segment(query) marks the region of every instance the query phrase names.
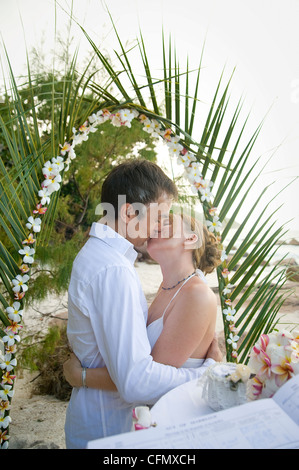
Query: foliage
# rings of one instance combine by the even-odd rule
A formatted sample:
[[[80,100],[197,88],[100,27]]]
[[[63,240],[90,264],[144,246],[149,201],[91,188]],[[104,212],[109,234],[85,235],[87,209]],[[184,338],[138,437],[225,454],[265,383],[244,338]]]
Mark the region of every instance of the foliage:
[[[23,344],[18,353],[18,368],[24,369],[28,369],[33,372],[39,370],[35,388],[35,392],[39,394],[44,394],[53,395],[57,398],[63,400],[68,400],[71,392],[71,387],[66,381],[63,375],[62,363],[65,362],[70,351],[67,345],[67,341],[66,326],[51,326],[45,335],[38,334],[33,338],[29,336],[23,339]]]
[[[95,219],[95,210],[100,201],[101,184],[106,175],[112,168],[113,164],[133,155],[134,147],[138,144],[140,156],[154,161],[156,154],[151,137],[142,131],[141,125],[135,121],[130,130],[124,127],[118,128],[107,125],[102,126],[101,132],[92,135],[83,147],[78,150],[76,160],[73,164],[68,178],[61,187],[59,206],[55,207],[55,212],[52,216],[53,231],[47,234],[47,238],[41,239],[37,251],[39,265],[31,274],[31,282],[32,286],[25,301],[29,303],[34,296],[37,300],[43,298],[48,291],[59,293],[67,288],[73,259],[80,248],[86,240],[89,227]],[[27,84],[18,90],[20,100],[22,104],[30,132],[34,132],[34,124],[39,132],[42,142],[46,145],[49,141],[51,130],[51,114],[57,114],[60,106],[60,102],[54,105],[55,111],[51,112],[52,85],[54,81],[55,94],[62,94],[65,82],[69,80],[69,75],[56,80],[54,76],[48,74],[44,76],[39,74],[32,85]],[[2,128],[0,136],[2,161],[7,181],[13,171],[16,159],[12,160],[9,150],[9,144]],[[6,125],[9,121],[8,116],[15,115],[14,103],[9,95],[6,95],[6,102],[2,104],[1,116]],[[16,255],[9,231],[7,226],[2,241],[9,254]],[[74,90],[78,81],[77,74],[74,74],[72,88]],[[91,95],[85,95],[84,100],[89,102]],[[20,218],[20,213],[16,206],[16,212]],[[36,122],[32,119],[35,112]],[[19,144],[16,138],[15,147]],[[12,191],[16,190],[14,183]],[[18,182],[18,177],[14,176]]]

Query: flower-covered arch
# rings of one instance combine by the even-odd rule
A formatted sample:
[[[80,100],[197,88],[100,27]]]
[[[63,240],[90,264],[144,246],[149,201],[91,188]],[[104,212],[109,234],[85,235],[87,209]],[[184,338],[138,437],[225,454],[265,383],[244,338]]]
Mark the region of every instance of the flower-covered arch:
[[[12,304],[6,308],[6,318],[1,318],[5,325],[3,340],[4,352],[0,364],[2,377],[0,394],[1,404],[0,416],[1,436],[1,446],[5,448],[8,444],[6,429],[11,421],[9,414],[10,402],[14,392],[13,387],[15,378],[14,371],[17,361],[15,356],[17,345],[20,340],[20,332],[22,328],[23,307],[22,302],[27,293],[31,267],[34,262],[37,239],[43,227],[42,218],[45,213],[54,193],[60,190],[63,177],[76,157],[75,147],[88,139],[90,134],[96,132],[101,124],[108,121],[114,126],[118,127],[123,126],[130,128],[133,118],[141,121],[144,131],[149,133],[154,137],[160,137],[166,143],[171,156],[177,158],[178,163],[184,166],[184,174],[189,181],[194,192],[199,194],[200,199],[210,216],[206,221],[208,229],[220,238],[221,223],[217,214],[217,209],[212,205],[213,196],[211,191],[212,183],[201,176],[201,165],[197,160],[195,154],[182,145],[179,137],[170,129],[156,119],[151,119],[144,114],[132,107],[119,109],[112,112],[107,109],[102,109],[92,115],[77,129],[73,128],[73,135],[71,141],[59,144],[60,154],[45,162],[42,171],[43,179],[37,195],[38,202],[25,223],[28,234],[18,252],[20,256],[19,268],[20,272],[12,281],[11,287],[13,295]],[[225,287],[222,293],[225,307],[223,314],[227,322],[230,333],[227,339],[227,347],[231,346],[231,361],[237,360],[237,344],[238,338],[234,322],[235,311],[232,307],[229,297],[233,287],[228,280],[229,273],[225,265],[226,254],[224,249],[222,255],[223,264],[221,270]]]

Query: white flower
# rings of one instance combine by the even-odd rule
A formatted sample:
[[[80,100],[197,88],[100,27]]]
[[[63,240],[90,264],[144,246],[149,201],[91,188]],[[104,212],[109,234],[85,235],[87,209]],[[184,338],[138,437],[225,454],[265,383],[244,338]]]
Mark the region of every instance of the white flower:
[[[6,311],[8,314],[8,318],[14,321],[15,322],[19,322],[21,319],[22,314],[23,316],[23,310],[20,310],[20,303],[18,302],[14,302],[12,307],[8,307],[7,306]]]
[[[9,333],[9,334],[3,337],[2,340],[5,344],[6,342],[8,346],[9,347],[15,344],[15,341],[19,342],[20,340],[20,336],[13,333]]]
[[[198,162],[192,162],[191,166],[188,168],[187,173],[187,177],[191,183],[200,183],[202,180],[202,175],[200,170],[200,166]]]
[[[176,135],[172,135],[174,136],[171,136],[168,142],[170,143],[167,145],[171,145],[175,146],[178,145],[180,141],[180,137]]]
[[[114,113],[111,120],[112,125],[116,127],[120,127],[122,126],[122,122],[121,115],[118,111],[117,113]]]
[[[154,137],[158,137],[160,132],[161,132],[161,127],[158,121],[154,120],[146,119],[143,122],[143,130],[149,133]]]
[[[21,289],[24,292],[28,290],[28,286],[26,284],[30,278],[29,276],[25,274],[24,276],[18,275],[17,275],[15,279],[12,280],[12,282],[15,287],[13,287],[13,291],[16,292],[20,292]]]
[[[223,288],[222,294],[225,295],[230,294],[232,289],[234,288],[234,285],[233,285],[229,283],[228,283],[224,289]]]
[[[42,205],[49,204],[50,202],[50,194],[46,187],[45,189],[39,190],[38,194],[42,199],[41,198],[41,203]]]
[[[121,118],[121,120],[123,124],[130,128],[131,126],[131,121],[135,118],[135,114],[129,109],[122,109],[119,111]]]
[[[46,179],[43,183],[44,187],[46,187],[48,191],[50,194],[54,192],[59,190],[60,186],[59,182],[60,183],[62,181],[60,173],[53,178]]]
[[[103,112],[104,111],[100,110],[96,113],[94,113],[88,118],[89,122],[95,126],[103,123],[108,119],[110,118],[110,113],[108,114],[103,115]]]
[[[218,216],[214,216],[212,221],[207,220],[206,222],[208,230],[210,230],[212,232],[216,232],[221,228],[222,224],[220,221]]]
[[[54,163],[50,161],[47,161],[44,166],[42,170],[43,173],[46,178],[56,175],[59,173],[59,166]]]
[[[299,362],[299,344],[297,341],[293,340],[292,339],[287,347],[286,345],[286,349],[290,351],[291,353],[291,361],[295,363]]]
[[[230,333],[228,340],[227,338],[227,343],[232,345],[233,350],[234,349],[237,349],[237,341],[239,340],[239,336],[235,335],[232,333]]]
[[[168,144],[169,155],[170,154],[172,156],[179,157],[181,152],[184,148],[182,145],[178,143],[179,144],[173,145],[175,144]]]
[[[63,170],[64,166],[64,159],[62,157],[58,156],[57,157],[53,157],[52,159],[52,163],[55,164],[55,165],[59,172],[61,172]]]
[[[88,131],[86,132],[90,133],[94,133],[97,132],[97,127],[95,125],[91,125],[88,127]]]
[[[41,228],[41,222],[42,222],[40,218],[38,218],[34,219],[31,215],[28,219],[28,223],[26,223],[26,226],[30,231],[31,229],[35,232],[40,232]]]
[[[209,188],[201,187],[200,186],[199,190],[201,194],[200,198],[202,202],[206,201],[209,202],[211,200],[212,196],[211,192],[210,192]]]
[[[178,162],[179,164],[183,164],[186,168],[187,167],[193,162],[197,160],[196,159],[195,155],[189,152],[186,152],[183,156],[181,153],[178,157]]]
[[[2,369],[6,369],[7,371],[11,371],[17,364],[17,360],[15,359],[16,358],[12,359],[12,354],[5,354],[4,358],[4,362],[0,363],[1,370]],[[1,393],[1,389],[0,392],[0,397],[2,397]]]
[[[74,160],[76,158],[76,154],[73,146],[71,146],[68,153],[68,160]]]
[[[232,307],[227,307],[227,308],[223,310],[223,314],[226,316],[226,320],[229,321],[234,321],[234,316],[236,312],[236,310],[231,308]]]
[[[80,144],[84,141],[86,141],[88,140],[88,136],[86,132],[81,132],[76,134],[76,130],[74,127],[73,132],[74,130],[74,134],[72,138],[72,147],[74,147],[79,144]]]
[[[101,124],[101,115],[102,117],[101,113],[98,117],[98,115],[96,115],[100,113],[95,114],[94,112],[91,116],[90,115],[88,119],[90,123],[90,124],[94,124],[96,126],[97,124]]]
[[[28,246],[27,246],[17,252],[22,255],[25,255],[23,259],[23,262],[26,264],[32,264],[34,260],[32,256],[31,255],[35,254],[35,249],[31,248]]]
[[[10,416],[6,416],[5,418],[5,414],[4,412],[0,412],[0,428],[7,428],[9,425],[11,421],[11,417]]]
[[[228,257],[225,250],[222,250],[221,259],[222,262],[226,260]]]
[[[201,184],[202,187],[208,189],[212,187],[214,183],[211,181],[202,179]]]

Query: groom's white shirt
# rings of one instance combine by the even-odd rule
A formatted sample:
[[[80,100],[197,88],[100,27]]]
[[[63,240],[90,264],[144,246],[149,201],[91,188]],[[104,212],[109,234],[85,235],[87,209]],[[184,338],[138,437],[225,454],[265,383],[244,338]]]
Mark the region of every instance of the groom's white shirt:
[[[68,448],[84,448],[89,440],[129,431],[131,426],[131,414],[132,404],[152,404],[164,394],[173,388],[187,381],[199,377],[214,361],[208,358],[200,368],[190,369],[179,369],[154,362],[150,355],[151,351],[146,328],[148,307],[134,264],[137,254],[130,242],[107,226],[95,222],[90,229],[90,238],[81,250],[74,261],[68,295],[68,336],[71,348],[85,367],[101,367],[106,365],[119,392],[109,392],[86,388],[74,388],[67,411],[65,428],[66,436],[66,444]]]

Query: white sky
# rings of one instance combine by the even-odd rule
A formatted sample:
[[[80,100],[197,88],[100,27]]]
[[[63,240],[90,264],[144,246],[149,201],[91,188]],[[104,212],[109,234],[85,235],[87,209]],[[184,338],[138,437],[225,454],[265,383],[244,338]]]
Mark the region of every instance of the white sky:
[[[256,155],[270,156],[271,151],[279,146],[262,180],[262,186],[275,179],[277,183],[274,190],[278,190],[299,174],[299,42],[299,0],[146,0],[105,0],[123,42],[137,37],[140,25],[153,70],[162,66],[161,32],[163,24],[166,37],[170,32],[175,42],[182,67],[188,54],[191,68],[197,66],[205,37],[206,38],[200,98],[209,103],[223,67],[226,63],[227,77],[236,65],[236,70],[231,87],[231,93],[234,103],[242,95],[245,99],[244,118],[251,109],[250,132],[254,130],[271,107],[256,146]],[[16,75],[23,72],[26,59],[23,29],[20,18],[23,22],[28,51],[34,43],[40,44],[43,31],[46,37],[46,47],[53,48],[54,26],[54,0],[0,0],[0,30]],[[74,0],[74,11],[77,18],[97,44],[104,40],[103,47],[110,51],[116,46],[109,19],[103,2],[99,0]],[[283,222],[295,217],[289,228],[299,230],[299,183],[295,183],[283,195],[284,208],[279,213]],[[57,7],[57,30],[66,32],[67,16]],[[86,41],[75,27],[73,32],[85,51]],[[60,4],[68,10],[72,0],[60,0]]]

